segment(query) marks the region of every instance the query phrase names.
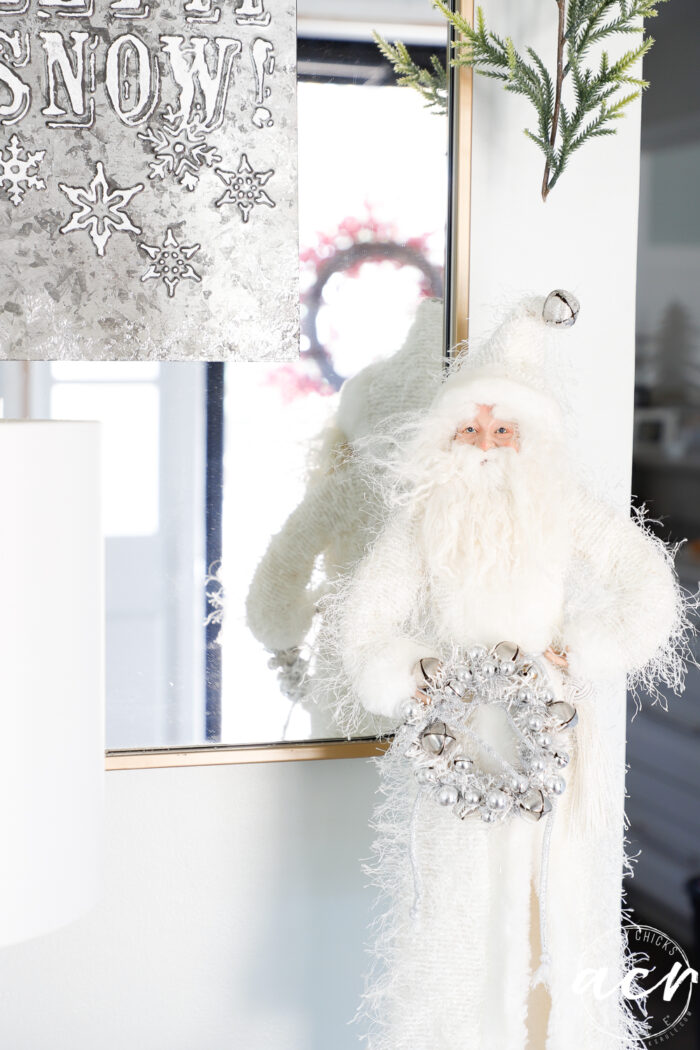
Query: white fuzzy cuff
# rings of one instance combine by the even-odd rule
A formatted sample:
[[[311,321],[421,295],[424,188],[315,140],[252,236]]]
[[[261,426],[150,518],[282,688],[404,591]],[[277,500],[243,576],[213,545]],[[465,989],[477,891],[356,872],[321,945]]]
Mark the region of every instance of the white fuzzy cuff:
[[[571,673],[574,677],[597,680],[611,677],[629,670],[627,653],[613,630],[603,628],[598,624],[594,624],[582,622],[570,627],[563,634],[568,651],[568,660]]]
[[[402,638],[382,648],[366,662],[355,678],[355,687],[362,704],[371,713],[395,720],[399,719],[402,704],[412,697],[416,688],[416,683],[413,670],[418,660],[430,655],[425,645],[408,639]]]

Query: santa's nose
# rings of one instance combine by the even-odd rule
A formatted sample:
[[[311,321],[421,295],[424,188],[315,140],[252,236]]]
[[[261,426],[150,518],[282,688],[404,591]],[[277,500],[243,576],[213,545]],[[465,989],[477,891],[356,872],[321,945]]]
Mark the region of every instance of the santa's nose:
[[[493,443],[489,437],[483,437],[478,444],[479,449],[485,452],[490,450],[493,446]]]

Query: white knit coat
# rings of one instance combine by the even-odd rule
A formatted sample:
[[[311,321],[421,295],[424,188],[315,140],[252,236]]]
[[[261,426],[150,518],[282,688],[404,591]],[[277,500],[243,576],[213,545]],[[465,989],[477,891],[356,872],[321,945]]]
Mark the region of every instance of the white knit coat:
[[[570,648],[571,672],[592,687],[578,702],[579,724],[573,732],[573,756],[566,773],[567,789],[555,808],[548,871],[546,934],[551,962],[548,989],[528,987],[539,960],[537,899],[544,820],[534,826],[517,818],[495,827],[459,818],[426,799],[410,831],[416,788],[410,769],[395,758],[376,819],[380,855],[374,874],[385,896],[386,912],[374,937],[375,964],[362,1011],[370,1050],[626,1050],[639,1045],[639,1030],[621,996],[613,991],[630,966],[621,933],[624,850],[625,705],[623,675],[662,661],[677,632],[682,600],[667,551],[638,524],[581,491],[574,509],[566,584],[559,599],[533,595],[532,603],[502,601],[506,614],[500,635],[475,631],[468,636],[441,637],[414,616],[430,587],[420,540],[410,509],[397,512],[355,573],[344,598],[339,629],[345,668],[355,698],[391,726],[398,722],[400,705],[415,689],[412,670],[418,657],[448,652],[451,646],[491,645],[506,639],[527,645],[543,618],[550,621],[551,638]],[[602,987],[614,993],[603,999],[573,986],[588,968],[605,971]],[[409,912],[416,888],[408,857],[412,848],[422,904],[414,917]]]

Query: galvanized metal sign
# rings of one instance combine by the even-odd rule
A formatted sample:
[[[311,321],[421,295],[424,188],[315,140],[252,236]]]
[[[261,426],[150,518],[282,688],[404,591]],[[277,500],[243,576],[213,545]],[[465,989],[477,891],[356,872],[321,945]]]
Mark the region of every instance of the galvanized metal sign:
[[[296,0],[0,0],[0,358],[285,360],[298,354],[298,256],[296,202]]]

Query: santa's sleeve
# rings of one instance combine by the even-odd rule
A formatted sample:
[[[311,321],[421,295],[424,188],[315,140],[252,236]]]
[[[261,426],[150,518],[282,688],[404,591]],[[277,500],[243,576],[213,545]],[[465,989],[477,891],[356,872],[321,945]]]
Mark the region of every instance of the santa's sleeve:
[[[431,655],[426,646],[410,634],[408,624],[415,609],[423,575],[422,563],[408,518],[401,514],[385,528],[368,554],[359,564],[344,595],[339,631],[339,640],[344,668],[361,703],[371,713],[393,719],[399,719],[402,704],[412,696],[416,687],[413,671],[418,659]]]
[[[670,550],[637,520],[618,513],[600,501],[581,497],[573,526],[576,557],[574,573],[569,583],[567,605],[561,640],[570,649],[569,662],[572,674],[586,678],[600,678],[622,672],[637,674],[651,667],[662,668],[673,656],[676,640],[683,623],[685,600],[677,579]]]
[[[348,523],[358,512],[357,504],[361,496],[353,482],[354,476],[345,466],[316,481],[308,489],[302,502],[292,513],[280,531],[272,538],[251,582],[246,602],[247,624],[254,635],[268,650],[284,650],[302,645],[309,631],[316,609],[316,598],[310,584],[316,558],[326,549],[334,535],[348,528]]]

